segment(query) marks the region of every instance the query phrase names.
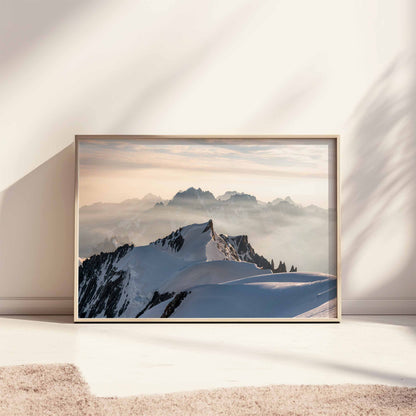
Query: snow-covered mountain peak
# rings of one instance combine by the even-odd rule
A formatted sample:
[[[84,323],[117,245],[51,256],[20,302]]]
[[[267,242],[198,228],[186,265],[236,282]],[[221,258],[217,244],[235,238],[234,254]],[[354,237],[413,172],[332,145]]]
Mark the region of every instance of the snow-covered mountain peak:
[[[234,247],[217,234],[214,229],[213,221],[210,220],[204,223],[188,225],[180,228],[163,238],[160,238],[152,243],[152,245],[162,250],[181,257],[187,261],[201,261],[230,260],[239,261],[239,257]]]

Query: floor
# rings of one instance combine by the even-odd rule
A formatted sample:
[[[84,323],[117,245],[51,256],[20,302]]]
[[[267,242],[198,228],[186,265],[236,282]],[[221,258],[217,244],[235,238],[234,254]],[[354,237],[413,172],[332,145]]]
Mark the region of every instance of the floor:
[[[0,366],[33,363],[73,363],[77,365],[90,386],[93,393],[100,396],[116,395],[120,396],[181,391],[219,387],[279,384],[313,384],[362,383],[416,386],[416,316],[346,316],[340,324],[73,324],[71,316],[0,316]]]

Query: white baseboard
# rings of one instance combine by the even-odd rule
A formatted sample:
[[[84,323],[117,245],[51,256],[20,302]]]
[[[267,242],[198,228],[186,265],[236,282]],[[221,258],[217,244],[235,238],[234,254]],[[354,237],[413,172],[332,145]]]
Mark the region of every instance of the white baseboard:
[[[73,315],[73,297],[8,297],[6,298],[0,298],[0,315],[38,315]]]
[[[0,315],[14,314],[19,315],[34,315],[38,314],[53,315],[73,315],[73,297],[12,297],[0,298]],[[355,299],[344,299],[342,302],[342,315],[387,315],[416,314],[416,299]]]
[[[345,315],[411,315],[416,314],[416,299],[344,299],[342,302],[342,314]]]

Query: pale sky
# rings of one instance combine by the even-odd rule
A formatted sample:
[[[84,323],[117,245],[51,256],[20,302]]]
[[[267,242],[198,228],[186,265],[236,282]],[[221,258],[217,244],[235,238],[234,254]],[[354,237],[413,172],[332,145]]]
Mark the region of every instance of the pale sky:
[[[325,140],[283,140],[279,139],[225,140],[130,139],[108,140],[93,139],[79,141],[79,206],[89,205],[96,202],[120,202],[132,198],[141,198],[150,192],[165,199],[170,199],[179,191],[193,187],[211,191],[216,197],[228,191],[244,192],[256,196],[258,200],[268,202],[280,197],[290,196],[294,201],[303,205],[315,204],[324,208],[328,208],[328,194],[329,158],[333,158],[334,146]]]

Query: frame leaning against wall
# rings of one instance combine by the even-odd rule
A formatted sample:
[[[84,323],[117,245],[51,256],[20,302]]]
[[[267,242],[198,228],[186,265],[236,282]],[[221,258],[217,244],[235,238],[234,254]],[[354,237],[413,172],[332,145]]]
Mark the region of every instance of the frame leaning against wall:
[[[217,135],[105,135],[75,135],[75,201],[74,208],[75,212],[74,255],[74,322],[104,322],[108,323],[117,322],[162,322],[166,323],[175,322],[299,322],[313,323],[318,322],[326,322],[339,323],[341,319],[341,270],[340,247],[340,220],[341,216],[340,201],[340,135],[334,135]],[[336,317],[332,318],[80,318],[78,310],[78,274],[79,262],[78,258],[79,248],[79,201],[78,197],[79,185],[79,143],[85,140],[99,140],[167,140],[172,141],[179,140],[183,141],[202,140],[231,140],[254,141],[263,139],[290,140],[300,140],[308,142],[323,140],[334,143],[335,158],[332,170],[335,177],[334,199],[336,206],[335,211],[336,219],[335,234],[333,251],[336,263]]]

